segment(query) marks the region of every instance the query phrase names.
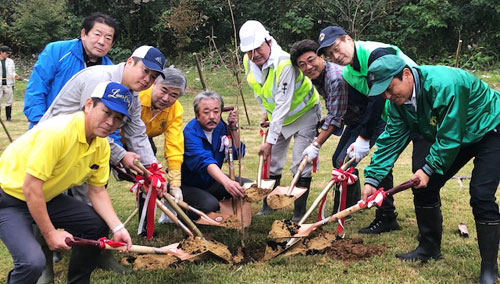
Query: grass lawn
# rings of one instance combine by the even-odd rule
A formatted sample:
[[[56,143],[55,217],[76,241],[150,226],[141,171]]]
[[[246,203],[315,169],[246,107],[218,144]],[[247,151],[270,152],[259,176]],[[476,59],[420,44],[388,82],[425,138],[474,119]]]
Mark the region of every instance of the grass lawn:
[[[224,264],[215,260],[198,263],[184,263],[178,266],[162,270],[138,271],[130,275],[123,275],[97,270],[92,274],[92,283],[301,283],[476,283],[480,268],[480,259],[477,247],[474,221],[469,204],[468,181],[464,181],[464,188],[460,189],[456,180],[450,180],[441,191],[444,222],[442,247],[443,259],[424,264],[402,262],[394,257],[395,253],[405,252],[414,249],[417,244],[417,230],[411,192],[407,191],[395,196],[399,222],[403,230],[375,236],[359,235],[357,231],[371,222],[374,216],[374,209],[358,213],[346,224],[346,238],[362,238],[366,244],[386,245],[387,249],[382,255],[357,262],[346,262],[321,256],[298,256],[274,259],[268,262],[255,262],[240,266]],[[260,111],[246,84],[244,90],[251,125],[247,124],[240,97],[239,105],[242,140],[247,144],[247,154],[242,163],[242,176],[256,179],[258,158],[257,153],[260,142],[258,122],[260,117]],[[293,208],[289,207],[270,216],[253,218],[251,226],[247,230],[247,248],[253,256],[262,256],[266,245],[266,237],[274,220],[291,217]],[[223,95],[226,105],[236,105],[237,90],[234,78],[223,70],[205,71],[204,76],[209,88],[217,91]],[[320,149],[321,170],[313,176],[309,205],[328,182],[331,169],[331,157],[338,141],[338,137],[333,137]],[[137,217],[127,225],[135,244],[154,246],[162,246],[182,240],[185,235],[171,224],[155,226],[159,237],[147,242],[136,235]],[[135,208],[135,196],[128,191],[131,185],[125,182],[117,182],[111,177],[109,189],[117,215],[124,220]],[[12,137],[17,138],[27,130],[28,124],[22,111],[25,82],[17,82],[13,112],[13,121],[5,123]],[[180,99],[185,111],[184,124],[193,118],[192,99],[201,88],[195,68],[184,69],[188,77],[188,92]],[[240,245],[240,235],[238,231],[199,226],[203,233],[224,244],[234,253]],[[411,177],[411,144],[399,159],[394,168],[394,182],[398,185]],[[11,258],[4,245],[0,241],[0,282],[4,282],[12,264]],[[69,253],[64,253],[64,260],[55,265],[56,283],[65,283]],[[498,72],[475,74],[498,89],[500,76]],[[457,234],[458,223],[466,223],[471,237],[463,238]],[[283,173],[282,185],[287,185],[291,180],[289,157]],[[0,129],[0,151],[4,150],[9,142],[4,132]],[[472,168],[470,163],[457,174],[470,177]],[[163,161],[162,137],[156,137],[156,143],[160,152],[158,156]],[[365,159],[359,166],[361,172],[370,159]],[[261,204],[252,204],[252,211],[257,211]],[[327,225],[325,230],[334,230],[334,225]],[[4,108],[1,113],[4,119]]]

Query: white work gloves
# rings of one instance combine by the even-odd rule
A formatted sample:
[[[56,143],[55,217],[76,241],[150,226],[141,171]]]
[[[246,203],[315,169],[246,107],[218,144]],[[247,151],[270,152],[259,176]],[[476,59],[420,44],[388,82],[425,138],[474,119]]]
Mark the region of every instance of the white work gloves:
[[[347,151],[347,153],[351,159],[352,158],[354,157],[356,162],[360,161],[369,154],[370,149],[369,140],[366,140],[359,136],[358,137],[355,142],[350,145]]]
[[[302,156],[303,157],[307,155],[308,157],[308,161],[311,162],[318,156],[320,148],[315,146],[312,144],[311,144],[303,151]]]
[[[170,187],[170,193],[174,198],[176,203],[183,200],[183,196],[182,191],[180,187]]]

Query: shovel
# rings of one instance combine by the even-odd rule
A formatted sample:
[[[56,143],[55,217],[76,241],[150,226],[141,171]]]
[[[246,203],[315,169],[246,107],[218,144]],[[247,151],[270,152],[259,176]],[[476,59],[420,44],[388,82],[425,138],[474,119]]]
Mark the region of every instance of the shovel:
[[[175,243],[170,245],[158,248],[159,247],[151,247],[147,246],[133,245],[130,249],[131,252],[146,254],[158,254],[171,255],[176,257],[182,260],[186,260],[198,256],[202,252],[191,254],[187,253],[181,249],[178,248],[179,243]],[[93,240],[85,239],[74,237],[74,241],[69,238],[66,238],[65,241],[68,246],[75,247],[81,247],[85,246],[96,247],[105,250],[111,250],[122,251],[127,248],[127,244],[122,242],[117,242],[102,238],[98,240]]]
[[[262,201],[273,189],[274,185],[276,181],[271,179],[262,179],[262,175],[264,168],[264,159],[263,155],[259,155],[259,160],[257,178],[257,182],[250,183],[246,183],[242,186],[245,188],[245,200],[252,203]],[[262,141],[261,146],[265,143],[267,135],[267,131],[263,131],[261,128],[262,134]]]
[[[307,188],[299,187],[294,186],[297,182],[308,161],[307,156],[304,156],[291,183],[290,187],[278,186],[268,195],[267,200],[268,205],[273,209],[279,209],[283,208],[287,206],[293,202],[307,191]]]
[[[339,219],[344,218],[354,213],[371,207],[371,202],[381,203],[385,197],[392,195],[412,187],[418,185],[419,181],[408,181],[384,192],[381,188],[374,194],[368,197],[366,201],[360,201],[355,205],[328,217],[316,223],[299,225],[289,221],[274,221],[272,230],[269,235],[272,238],[276,239],[293,237],[294,238],[307,237],[312,232],[318,228],[326,224],[338,221]]]
[[[298,225],[302,225],[312,213],[319,204],[323,198],[329,191],[332,187],[333,188],[336,184],[335,180],[330,180],[330,181],[326,186],[320,193],[308,210],[298,223]],[[344,161],[343,165],[341,166],[341,170],[346,170],[355,160],[355,158],[351,158],[350,160],[346,162],[347,158],[347,155]],[[300,240],[299,238],[292,238],[287,242],[286,246],[287,248],[292,246]]]
[[[205,239],[204,238],[201,232],[192,221],[186,214],[177,204],[174,200],[169,194],[165,194],[164,197],[175,212],[179,215],[183,222],[185,222],[191,231],[192,230],[199,237],[203,239]],[[157,198],[156,203],[160,208],[170,219],[173,215],[176,219],[175,215],[166,208],[162,203],[159,199],[158,200]],[[139,160],[135,159],[134,164],[141,169],[146,177],[150,176],[151,174],[140,162]],[[161,207],[165,207],[165,212]],[[178,222],[181,224],[183,223]],[[170,213],[171,216],[169,216]]]
[[[228,228],[239,229],[241,226],[240,222],[234,218],[230,218],[232,216],[219,213],[209,212],[211,213],[205,213],[191,206],[183,201],[178,201],[177,203],[179,206],[196,214],[201,218],[195,221],[197,224],[217,226]]]

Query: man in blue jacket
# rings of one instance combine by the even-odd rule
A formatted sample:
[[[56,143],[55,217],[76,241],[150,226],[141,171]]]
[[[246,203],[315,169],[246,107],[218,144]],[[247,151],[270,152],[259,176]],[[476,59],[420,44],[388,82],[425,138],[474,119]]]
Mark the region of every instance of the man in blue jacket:
[[[193,104],[196,117],[189,122],[184,129],[184,142],[185,146],[184,159],[182,166],[182,182],[181,187],[185,201],[192,206],[204,212],[212,212],[220,210],[218,200],[244,196],[244,188],[236,181],[232,180],[221,170],[228,148],[228,135],[227,130],[231,131],[234,145],[240,144],[239,137],[237,132],[238,122],[237,112],[234,110],[230,112],[227,120],[228,125],[221,120],[221,115],[224,104],[220,95],[212,91],[203,91],[196,96]],[[238,150],[233,146],[233,153],[237,156]],[[241,142],[242,154],[243,156],[245,146]],[[244,182],[250,181],[244,178]]]
[[[119,26],[116,20],[107,15],[100,13],[94,13],[83,20],[80,39],[74,39],[49,43],[39,55],[26,88],[24,106],[24,113],[29,121],[31,128],[38,123],[61,89],[72,76],[87,67],[98,65],[113,65],[111,61],[106,55],[116,41],[119,37]]]

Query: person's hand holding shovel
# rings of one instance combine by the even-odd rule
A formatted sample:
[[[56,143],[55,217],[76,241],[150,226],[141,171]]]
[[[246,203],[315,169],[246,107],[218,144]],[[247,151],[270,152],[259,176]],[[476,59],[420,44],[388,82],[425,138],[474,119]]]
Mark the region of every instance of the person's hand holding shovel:
[[[270,155],[271,154],[272,144],[265,142],[260,148],[258,154],[263,156],[264,160],[268,160],[267,159]]]

